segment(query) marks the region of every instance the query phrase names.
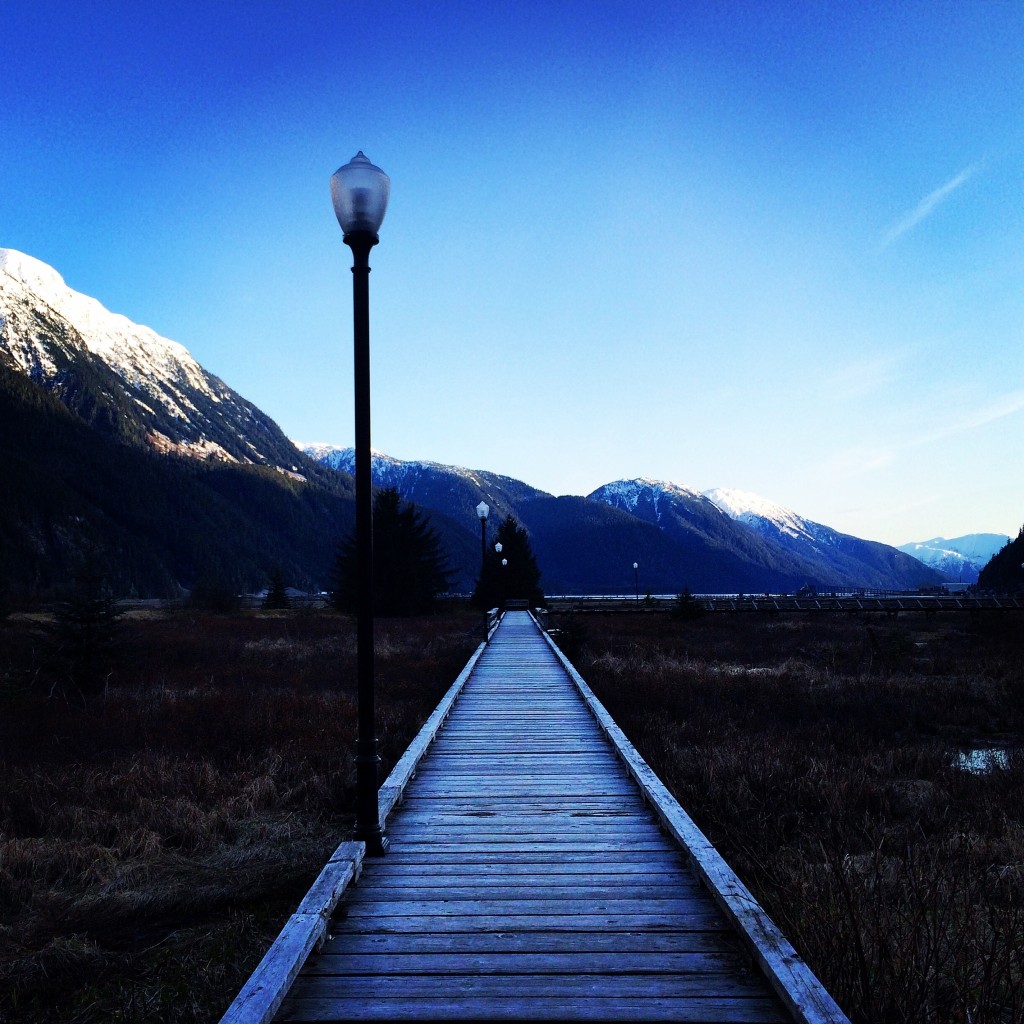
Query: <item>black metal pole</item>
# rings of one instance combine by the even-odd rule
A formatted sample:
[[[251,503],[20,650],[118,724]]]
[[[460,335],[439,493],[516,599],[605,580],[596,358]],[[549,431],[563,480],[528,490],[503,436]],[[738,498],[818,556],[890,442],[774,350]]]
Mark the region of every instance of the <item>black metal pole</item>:
[[[378,805],[379,768],[381,762],[375,729],[372,495],[370,425],[369,290],[369,252],[378,241],[377,234],[357,230],[344,235],[344,241],[353,252],[354,382],[357,587],[357,680],[358,730],[356,754],[356,839],[365,842],[367,855],[383,855],[388,843],[380,825]]]
[[[486,557],[486,516],[480,516],[481,528],[481,562],[479,592],[483,614],[483,638],[485,645],[488,641],[488,614],[486,594],[484,580]]]

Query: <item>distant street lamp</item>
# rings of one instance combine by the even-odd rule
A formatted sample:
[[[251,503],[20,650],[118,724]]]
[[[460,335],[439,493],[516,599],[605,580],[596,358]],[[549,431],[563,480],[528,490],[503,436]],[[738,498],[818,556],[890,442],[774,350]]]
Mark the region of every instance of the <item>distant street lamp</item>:
[[[481,572],[480,576],[481,590],[481,599],[483,596],[483,580],[484,568],[486,557],[486,525],[490,509],[488,505],[482,500],[476,507],[476,511],[480,521],[481,527]]]
[[[380,824],[378,797],[380,756],[375,732],[372,501],[370,427],[369,295],[369,251],[379,242],[378,232],[386,211],[390,190],[390,178],[360,152],[331,176],[331,195],[337,219],[343,231],[343,242],[352,250],[354,343],[355,461],[356,510],[357,674],[358,730],[356,757],[356,839],[364,841],[368,855],[383,855],[388,844]]]
[[[494,549],[496,553],[500,554],[503,549],[501,542],[497,542],[494,546]]]
[[[636,601],[637,607],[639,604],[639,596],[638,573],[638,562],[633,562],[634,577],[635,587]]]

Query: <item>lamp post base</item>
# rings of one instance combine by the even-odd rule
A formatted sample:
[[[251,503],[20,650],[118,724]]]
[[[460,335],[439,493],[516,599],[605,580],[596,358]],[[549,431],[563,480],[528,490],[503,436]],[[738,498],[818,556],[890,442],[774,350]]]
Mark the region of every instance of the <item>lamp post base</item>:
[[[369,836],[357,833],[354,839],[365,843],[365,855],[371,857],[380,857],[386,854],[390,846],[390,842],[386,835],[382,832],[378,830],[378,832]]]
[[[380,822],[378,780],[381,761],[377,752],[377,739],[373,739],[360,741],[364,749],[355,756],[356,778],[356,817],[354,829],[354,838],[365,843],[367,856],[382,856],[386,851],[389,844]]]

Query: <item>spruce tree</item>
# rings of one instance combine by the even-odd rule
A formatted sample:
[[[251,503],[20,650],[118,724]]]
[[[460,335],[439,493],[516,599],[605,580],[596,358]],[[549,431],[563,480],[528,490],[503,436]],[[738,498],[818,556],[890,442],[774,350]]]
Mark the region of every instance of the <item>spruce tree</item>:
[[[263,608],[273,610],[281,610],[289,608],[290,604],[285,584],[283,571],[278,567],[271,572],[269,586],[263,604]]]
[[[977,587],[982,590],[992,590],[1004,592],[1016,592],[1024,590],[1024,527],[1022,527],[1016,538],[1010,541],[992,557],[988,564],[980,571]]]
[[[509,514],[498,528],[495,544],[501,543],[501,552],[496,551],[493,544],[487,549],[480,579],[473,597],[474,603],[484,608],[504,607],[508,599],[525,599],[533,606],[542,605],[544,598],[541,582],[541,574],[531,547],[528,532]]]
[[[116,605],[103,572],[89,557],[76,576],[71,591],[54,609],[54,624],[50,631],[50,650],[57,677],[54,690],[68,696],[75,695],[83,701],[102,691],[116,664],[118,629],[121,611]]]
[[[395,488],[381,489],[375,496],[373,511],[373,537],[374,613],[383,616],[405,616],[429,612],[438,594],[447,589],[451,575],[438,534],[430,525],[427,517],[410,502],[403,502]],[[337,609],[350,612],[356,610],[357,598],[356,542],[353,531],[342,545],[336,558],[331,601]]]

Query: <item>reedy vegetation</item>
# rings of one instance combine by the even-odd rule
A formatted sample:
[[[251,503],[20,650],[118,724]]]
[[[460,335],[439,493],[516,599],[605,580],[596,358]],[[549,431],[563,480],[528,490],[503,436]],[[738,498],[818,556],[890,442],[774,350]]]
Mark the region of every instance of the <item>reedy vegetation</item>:
[[[86,703],[48,698],[59,663],[47,656],[47,636],[37,618],[15,615],[0,625],[0,1003],[0,1021],[216,1022],[350,825],[354,783],[355,645],[352,621],[338,614],[299,612],[214,615],[191,612],[131,615],[119,625],[119,663],[110,668],[105,688]],[[473,646],[476,616],[445,615],[425,619],[378,622],[377,668],[383,771],[388,771],[464,664]]]
[[[696,622],[680,622],[658,615],[563,619],[578,668],[633,742],[756,895],[855,1023],[1006,1024],[1024,1019],[1024,756],[1019,745],[1024,726],[1024,638],[1019,617],[971,622],[965,618],[877,620],[708,616]],[[1010,745],[1007,766],[981,775],[956,767],[957,750],[987,743]]]

